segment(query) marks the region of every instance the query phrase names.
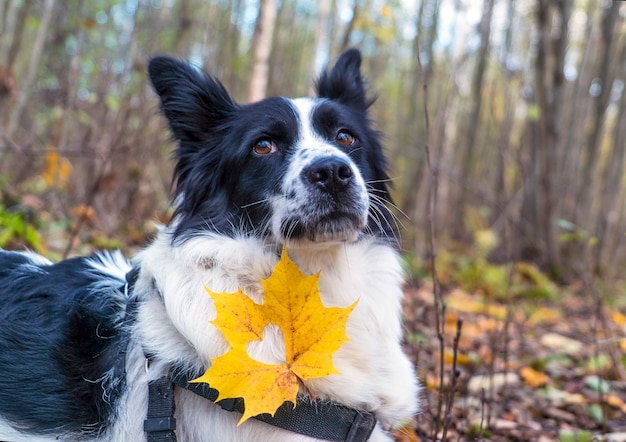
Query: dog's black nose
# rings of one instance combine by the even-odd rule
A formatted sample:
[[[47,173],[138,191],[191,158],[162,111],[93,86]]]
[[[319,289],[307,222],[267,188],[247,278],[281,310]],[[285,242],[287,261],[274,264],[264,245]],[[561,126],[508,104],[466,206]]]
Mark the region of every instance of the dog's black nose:
[[[324,158],[316,161],[309,166],[304,171],[305,175],[312,185],[325,192],[332,194],[345,190],[352,180],[353,174],[352,168],[345,160],[338,158]]]

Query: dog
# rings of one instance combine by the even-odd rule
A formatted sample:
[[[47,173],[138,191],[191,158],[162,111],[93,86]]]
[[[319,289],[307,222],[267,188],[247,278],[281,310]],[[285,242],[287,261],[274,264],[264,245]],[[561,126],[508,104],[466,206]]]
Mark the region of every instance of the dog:
[[[173,215],[168,225],[160,227],[154,241],[129,262],[118,251],[68,259],[55,264],[31,252],[0,252],[0,441],[141,441],[176,440],[186,442],[356,440],[391,441],[391,429],[409,422],[418,410],[420,386],[412,363],[402,350],[401,298],[403,280],[387,172],[380,136],[369,114],[371,103],[361,71],[361,53],[351,48],[317,78],[315,98],[269,98],[246,105],[237,104],[217,79],[181,60],[159,55],[149,61],[148,74],[177,145],[175,152]],[[262,280],[270,275],[284,247],[304,274],[319,274],[319,288],[324,305],[346,307],[359,299],[346,324],[348,339],[332,357],[339,374],[303,381],[295,408],[287,403],[272,417],[266,414],[238,425],[242,400],[215,402],[209,386],[189,383],[208,368],[212,360],[230,348],[221,332],[209,322],[217,313],[205,287],[217,292],[235,292],[240,287],[254,302],[263,303]],[[248,348],[250,356],[264,362],[280,363],[285,354],[282,335],[268,326],[261,341]]]

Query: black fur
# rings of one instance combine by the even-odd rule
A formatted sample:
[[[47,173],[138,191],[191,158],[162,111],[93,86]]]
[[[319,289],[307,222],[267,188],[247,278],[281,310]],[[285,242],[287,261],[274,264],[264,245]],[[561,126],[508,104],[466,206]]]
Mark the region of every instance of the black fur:
[[[368,99],[360,69],[361,65],[361,53],[356,49],[352,48],[344,52],[337,61],[333,69],[322,73],[316,84],[316,90],[320,98],[327,98],[359,110],[364,114],[374,101],[373,99]]]
[[[24,430],[41,433],[63,430],[97,432],[112,418],[116,398],[122,389],[123,378],[113,373],[121,335],[119,326],[125,310],[124,282],[99,271],[87,263],[85,258],[69,259],[54,265],[39,265],[20,253],[0,251],[0,414]]]

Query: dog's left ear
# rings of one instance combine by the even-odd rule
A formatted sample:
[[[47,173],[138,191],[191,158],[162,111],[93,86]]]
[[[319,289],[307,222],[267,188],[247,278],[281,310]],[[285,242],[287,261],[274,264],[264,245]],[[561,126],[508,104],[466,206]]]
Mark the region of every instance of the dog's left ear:
[[[169,123],[175,138],[181,142],[179,153],[182,156],[193,154],[195,147],[193,143],[205,141],[213,132],[218,131],[225,121],[229,119],[238,106],[218,80],[180,60],[166,56],[156,56],[150,59],[148,66],[148,74],[153,86],[161,101],[161,108]]]
[[[365,108],[369,107],[371,103],[368,99],[360,69],[362,60],[360,51],[354,47],[341,54],[333,68],[322,73],[316,84],[316,90],[319,97],[338,101],[344,104],[349,104],[360,107]]]

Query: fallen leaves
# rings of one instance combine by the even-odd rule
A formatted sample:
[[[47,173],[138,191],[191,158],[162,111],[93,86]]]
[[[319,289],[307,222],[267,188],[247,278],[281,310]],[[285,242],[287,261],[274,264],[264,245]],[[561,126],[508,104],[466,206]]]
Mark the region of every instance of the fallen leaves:
[[[473,376],[469,381],[467,386],[468,390],[474,394],[479,394],[482,389],[488,390],[492,389],[499,390],[508,385],[510,386],[514,386],[520,382],[520,378],[516,373],[510,372],[505,373],[496,373],[492,375],[481,375]]]
[[[536,388],[541,387],[547,384],[549,379],[549,376],[541,372],[536,370],[529,366],[525,366],[520,369],[520,375],[523,379],[525,384],[532,388]]]
[[[417,418],[417,433],[422,440],[436,440],[434,418],[440,393],[445,400],[451,384],[452,345],[455,320],[462,315],[464,322],[457,358],[458,379],[454,405],[450,415],[449,440],[485,440],[494,441],[523,440],[553,441],[570,434],[579,441],[589,434],[595,440],[612,440],[626,431],[626,384],[620,370],[626,369],[626,317],[623,303],[601,309],[602,319],[596,318],[599,312],[589,307],[589,298],[562,292],[560,300],[517,299],[509,306],[485,295],[456,288],[443,294],[446,305],[444,343],[441,349],[435,324],[432,293],[429,286],[407,292],[406,310],[408,333],[407,347],[415,356],[428,396],[423,414]],[[440,360],[444,363],[442,376],[439,368]]]
[[[303,274],[283,249],[282,255],[271,276],[262,282],[264,294],[263,304],[256,304],[240,289],[234,293],[217,293],[207,289],[216,306],[217,316],[211,323],[221,331],[232,348],[226,353],[214,359],[210,368],[193,382],[205,382],[219,391],[218,401],[227,398],[244,398],[245,410],[239,424],[251,417],[264,413],[274,414],[285,401],[296,402],[300,381],[339,373],[334,366],[331,356],[349,339],[346,333],[347,320],[358,301],[345,308],[323,306],[318,287],[319,274],[308,276]],[[269,364],[251,358],[247,350],[248,343],[263,340],[264,329],[270,324],[280,327],[285,345],[285,361],[279,364]]]
[[[72,165],[68,159],[62,156],[53,147],[45,156],[45,164],[44,169],[41,174],[42,179],[48,187],[62,188],[65,187],[68,182],[72,169]]]
[[[403,428],[394,432],[394,438],[396,442],[419,442],[420,440],[417,435],[414,429],[410,428]]]
[[[567,354],[571,355],[580,353],[584,349],[584,344],[581,342],[556,333],[548,333],[543,335],[540,339],[540,343],[544,346],[550,349],[557,351],[562,354]]]

